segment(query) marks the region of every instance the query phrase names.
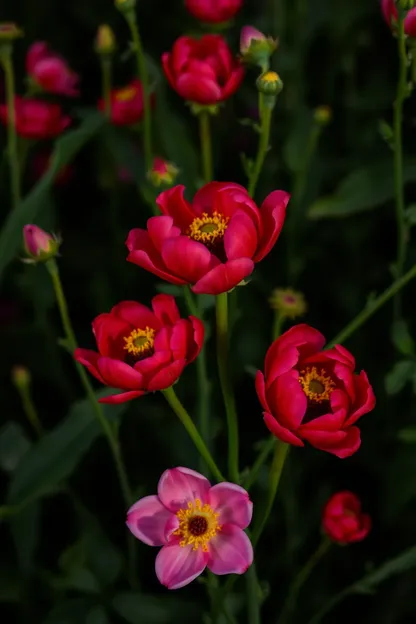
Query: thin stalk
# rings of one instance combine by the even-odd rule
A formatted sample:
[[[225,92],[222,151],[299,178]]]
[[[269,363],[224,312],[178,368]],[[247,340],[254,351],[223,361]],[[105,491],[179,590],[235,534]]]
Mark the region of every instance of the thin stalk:
[[[206,361],[206,346],[204,345],[196,360],[196,364],[198,384],[198,428],[209,450],[210,450],[210,424],[209,419],[210,397],[210,382],[208,377]],[[184,286],[184,293],[187,306],[190,314],[198,318],[202,316],[189,288]],[[206,469],[205,462],[201,457],[201,469],[204,473]]]
[[[209,183],[213,178],[212,145],[210,127],[210,113],[206,111],[202,111],[199,115],[200,140],[202,159],[203,178],[205,183]]]
[[[319,546],[298,573],[295,578],[289,589],[287,597],[283,607],[282,612],[278,620],[279,624],[285,624],[295,607],[300,590],[309,577],[315,567],[325,554],[326,554],[332,543],[326,536],[321,542]]]
[[[223,396],[227,419],[228,437],[228,469],[230,478],[234,483],[239,483],[239,436],[237,415],[234,395],[229,375],[229,369],[228,354],[229,346],[228,323],[228,297],[227,293],[222,293],[216,297],[216,321],[217,343],[217,355],[219,378]]]
[[[259,108],[262,112],[261,117],[261,126],[258,150],[253,170],[250,176],[248,187],[248,192],[251,197],[254,197],[257,184],[264,162],[269,146],[269,141],[272,115],[273,107],[270,106],[263,103],[263,94],[259,93]]]
[[[16,127],[15,96],[15,84],[14,69],[10,52],[4,52],[0,57],[4,71],[8,121],[7,125],[8,147],[8,155],[10,172],[11,186],[11,196],[13,208],[16,208],[20,201],[21,197],[21,188],[20,171],[18,153]]]
[[[35,432],[38,438],[41,438],[44,432],[39,416],[30,391],[29,385],[25,385],[24,387],[18,387],[18,389],[22,403],[22,406],[28,421]]]
[[[248,609],[248,620],[249,624],[261,624],[260,610],[259,595],[259,587],[255,564],[254,565],[254,561],[249,568],[246,574],[247,595]]]
[[[284,323],[287,317],[285,315],[280,312],[275,312],[274,316],[273,329],[273,340],[275,340],[281,335],[281,331]]]
[[[407,96],[407,72],[408,64],[402,11],[400,7],[398,11],[397,33],[399,64],[399,74],[396,99],[394,107],[394,122],[393,126],[394,138],[394,178],[396,205],[397,241],[397,251],[396,270],[395,277],[400,278],[403,273],[406,257],[407,240],[408,235],[405,212],[404,185],[403,162],[403,141],[402,136],[403,132],[402,128],[403,120],[403,103]],[[400,295],[395,296],[394,309],[396,321],[400,316],[401,310]]]
[[[331,348],[336,344],[342,344],[346,340],[358,329],[379,309],[390,299],[404,287],[411,280],[416,277],[416,265],[414,265],[407,273],[398,279],[377,298],[363,309],[327,346],[327,348]]]
[[[268,491],[265,509],[262,513],[258,513],[253,531],[252,541],[253,547],[255,547],[265,527],[273,507],[278,487],[287,455],[291,445],[284,443],[279,440],[275,440],[275,450],[272,465],[270,469]]]
[[[146,167],[147,172],[151,170],[153,161],[152,150],[152,140],[151,101],[149,80],[144,53],[136,17],[133,10],[125,15],[132,35],[134,47],[136,54],[138,73],[143,89],[143,103],[144,139],[144,151]]]
[[[111,119],[111,100],[112,78],[112,61],[110,57],[106,57],[104,56],[101,60],[102,82],[102,94],[104,102],[104,112],[107,119]]]
[[[172,386],[162,391],[162,393],[170,406],[182,423],[198,451],[210,469],[217,481],[225,481],[225,479],[217,466],[208,449],[204,441],[198,431],[190,416],[178,398]]]

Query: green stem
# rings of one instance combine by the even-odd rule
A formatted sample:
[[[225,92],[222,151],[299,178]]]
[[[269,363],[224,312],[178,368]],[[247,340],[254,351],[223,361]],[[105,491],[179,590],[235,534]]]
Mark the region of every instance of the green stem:
[[[5,85],[7,105],[8,125],[7,123],[8,145],[8,153],[11,181],[11,195],[13,208],[16,208],[20,201],[21,197],[21,189],[20,172],[17,143],[16,126],[15,97],[15,85],[14,70],[11,55],[11,50],[6,49],[1,56],[1,62],[3,66],[5,77]]]
[[[142,84],[143,91],[144,127],[144,151],[146,167],[147,172],[151,170],[153,162],[152,149],[151,101],[149,80],[142,43],[134,10],[126,14],[126,19],[130,28],[133,40],[134,48],[136,52],[137,65],[139,77]]]
[[[209,423],[210,391],[210,383],[208,377],[206,361],[206,346],[204,345],[196,360],[196,364],[198,384],[198,428],[209,450],[210,450],[210,430]],[[189,288],[184,286],[184,294],[187,306],[190,314],[198,318],[202,317],[200,312]],[[207,467],[201,456],[201,471],[205,472]]]
[[[265,527],[272,509],[285,462],[290,447],[291,446],[278,440],[275,440],[275,449],[273,461],[269,475],[268,493],[264,512],[258,513],[253,531],[252,541],[253,547],[255,547]]]
[[[405,210],[403,164],[403,150],[402,131],[403,104],[407,94],[407,68],[408,64],[407,59],[405,38],[402,9],[399,7],[398,13],[397,34],[399,61],[399,74],[396,99],[394,107],[394,175],[396,206],[397,236],[397,251],[396,270],[395,277],[400,278],[403,273],[405,263],[408,232],[406,223]],[[400,296],[395,296],[394,308],[396,320],[400,317],[401,307]]]
[[[278,620],[279,624],[284,624],[289,618],[295,607],[299,592],[303,585],[309,577],[316,565],[327,552],[332,543],[329,539],[325,537],[317,549],[312,555],[299,572],[290,587],[288,593],[286,600],[283,607],[282,612]]]
[[[203,174],[204,182],[207,183],[211,182],[213,178],[212,141],[211,143],[210,120],[210,113],[206,111],[199,112],[200,141],[202,158]]]
[[[275,99],[273,95],[273,106],[271,99],[269,103],[265,98],[263,102],[263,94],[259,93],[259,108],[262,112],[261,119],[261,126],[259,143],[257,155],[253,170],[250,176],[248,187],[248,192],[251,197],[254,197],[257,184],[269,146],[270,131],[273,107]]]
[[[270,454],[273,450],[275,446],[276,438],[272,435],[264,445],[256,460],[251,469],[246,479],[243,484],[244,489],[249,490],[255,482],[262,467]]]
[[[254,561],[249,568],[246,574],[247,593],[248,611],[248,620],[249,624],[261,624],[260,612],[259,591],[259,587],[255,564],[254,565]]]
[[[380,308],[391,298],[397,293],[411,280],[416,277],[416,265],[414,265],[407,273],[398,279],[376,299],[370,303],[328,344],[326,348],[331,348],[336,344],[341,344],[355,332],[359,328]]]
[[[228,372],[229,371],[228,352],[229,345],[228,326],[228,297],[227,293],[222,293],[216,297],[216,321],[217,343],[217,356],[219,376],[224,402],[226,412],[228,432],[228,469],[230,478],[234,483],[239,483],[239,437],[237,416],[234,395]]]
[[[182,423],[198,451],[210,469],[217,481],[225,481],[225,479],[217,466],[208,449],[191,418],[177,396],[172,386],[162,391],[162,393],[172,409]]]
[[[102,84],[102,92],[104,103],[104,111],[105,115],[109,120],[111,117],[111,99],[112,77],[112,61],[110,57],[105,56],[101,58]]]
[[[281,334],[282,327],[287,317],[283,314],[280,312],[275,312],[274,316],[273,329],[273,340],[276,340]]]
[[[23,409],[28,420],[30,424],[39,438],[43,435],[44,431],[36,408],[31,395],[30,389],[28,385],[24,387],[17,387],[21,398],[22,404]]]

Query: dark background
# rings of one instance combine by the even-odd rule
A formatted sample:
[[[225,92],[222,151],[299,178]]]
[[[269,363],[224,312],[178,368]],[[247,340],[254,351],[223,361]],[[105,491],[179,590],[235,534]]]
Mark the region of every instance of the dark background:
[[[391,123],[396,80],[396,42],[381,17],[378,0],[286,0],[247,2],[226,37],[237,53],[240,26],[249,23],[281,39],[272,64],[286,85],[274,112],[272,144],[257,191],[258,202],[276,187],[291,191],[302,164],[316,106],[324,104],[333,108],[333,122],[323,130],[311,164],[300,211],[296,250],[289,248],[285,230],[271,254],[257,267],[250,285],[238,290],[231,352],[242,441],[242,466],[250,466],[255,456],[256,442],[267,437],[250,370],[260,368],[271,337],[272,313],[267,302],[273,287],[295,286],[305,294],[309,310],[303,319],[331,338],[363,308],[370,294],[379,293],[391,283],[396,250],[395,212],[391,180],[376,171],[392,171],[393,153],[380,134],[380,120]],[[264,609],[264,622],[274,624],[292,575],[319,544],[321,508],[330,495],[341,488],[356,491],[373,520],[373,531],[363,543],[333,550],[318,567],[302,593],[292,622],[305,623],[330,597],[388,559],[415,545],[415,447],[398,433],[414,424],[415,402],[411,384],[397,373],[396,362],[415,358],[399,352],[391,340],[392,310],[391,301],[345,344],[368,374],[377,395],[377,408],[361,420],[362,448],[347,461],[309,448],[292,451],[285,469],[280,495],[257,553],[257,572],[268,596]],[[131,594],[131,619],[122,619],[113,602],[117,593],[129,591],[122,571],[104,588],[92,593],[80,569],[112,568],[111,554],[122,559],[125,545],[124,507],[106,444],[100,437],[83,457],[69,480],[71,491],[96,519],[83,512],[62,492],[47,498],[21,521],[0,522],[0,592],[2,621],[57,624],[119,622],[200,622],[208,601],[199,583],[169,594],[156,582],[153,565],[156,551],[140,544],[138,565],[142,597]],[[129,184],[114,183],[114,161],[129,161],[128,150],[116,155],[103,134],[86,145],[74,162],[71,181],[54,189],[36,222],[60,232],[64,240],[59,263],[79,344],[92,348],[91,319],[123,298],[148,302],[161,286],[154,277],[125,261],[124,241],[129,228],[143,226],[152,212],[136,191],[143,189],[143,178]],[[22,435],[35,442],[9,374],[13,365],[24,364],[32,373],[34,399],[46,430],[60,424],[72,402],[82,395],[69,355],[55,344],[62,332],[47,274],[43,267],[28,267],[16,261],[9,266],[0,295],[1,464],[0,491],[6,498],[11,469]],[[100,92],[99,65],[92,46],[98,24],[111,23],[119,43],[114,82],[121,86],[135,74],[134,58],[125,58],[129,31],[110,0],[3,1],[0,20],[15,20],[27,35],[15,45],[19,92],[24,92],[24,55],[31,42],[41,39],[66,56],[81,78],[82,97],[76,102],[62,102],[72,115],[81,107],[94,107]],[[159,152],[180,165],[198,157],[197,126],[183,102],[168,89],[160,71],[160,57],[180,34],[201,31],[179,2],[138,2],[138,19],[162,115],[156,114],[155,132]],[[133,401],[124,413],[120,433],[130,478],[138,495],[154,493],[160,473],[169,466],[184,465],[198,469],[198,459],[190,443],[159,394]],[[213,121],[216,179],[247,183],[238,153],[256,154],[257,134],[238,121],[256,114],[255,70],[249,69],[243,87]],[[372,596],[354,596],[327,616],[324,622],[376,622],[392,624],[416,621],[415,574],[410,571],[387,579]],[[317,199],[334,195],[343,179],[364,169],[364,173],[347,195],[348,214],[339,217],[335,200],[324,218],[310,218]],[[225,450],[224,416],[215,374],[214,343],[209,337],[208,351],[214,398],[211,415],[219,464]],[[191,413],[196,404],[195,367],[188,367],[176,389]],[[415,142],[415,99],[406,102],[404,126],[405,150],[410,159]],[[91,564],[86,544],[92,533],[102,537],[103,564]],[[238,582],[233,603],[238,622],[245,622],[244,581]],[[414,286],[411,282],[404,295],[404,318],[414,327]],[[6,178],[3,167],[0,212],[3,220],[9,210]],[[44,146],[34,146],[27,161],[25,186],[28,193],[32,187],[31,158]],[[253,493],[255,503],[263,497],[267,474],[266,469]],[[408,178],[406,205],[414,200],[415,171]],[[21,425],[12,442],[3,435],[12,421]],[[289,280],[287,256],[296,260],[296,278]],[[81,538],[81,565],[71,559]],[[119,136],[130,143],[139,135],[120,131]],[[211,299],[205,299],[213,331]],[[408,265],[414,261],[415,249],[410,243]],[[63,552],[73,562],[65,567]]]

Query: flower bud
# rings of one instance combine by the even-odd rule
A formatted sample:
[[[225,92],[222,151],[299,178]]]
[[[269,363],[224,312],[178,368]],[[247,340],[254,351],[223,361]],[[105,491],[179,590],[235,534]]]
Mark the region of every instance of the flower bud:
[[[28,256],[27,262],[33,263],[44,262],[56,256],[60,245],[60,241],[56,237],[49,234],[37,226],[32,224],[24,225],[23,234],[25,250]]]
[[[102,55],[109,55],[113,54],[116,48],[116,41],[114,33],[110,26],[106,24],[101,24],[98,29],[95,41],[95,50],[97,54]]]
[[[12,381],[17,388],[21,389],[25,389],[30,385],[31,379],[31,375],[29,371],[25,366],[17,365],[12,368],[11,375]]]
[[[269,303],[272,309],[282,316],[293,319],[304,315],[307,309],[307,305],[303,294],[288,288],[286,289],[274,289],[269,300]]]
[[[270,37],[266,37],[262,32],[251,26],[247,26],[242,28],[240,39],[240,53],[244,62],[260,66],[264,70],[268,68],[271,54],[277,49],[278,41]]]
[[[271,95],[276,96],[282,91],[283,87],[283,83],[279,76],[276,72],[271,71],[267,71],[259,76],[256,82],[257,90],[265,95]]]
[[[0,41],[1,43],[5,42],[9,42],[19,38],[23,37],[24,34],[22,30],[18,28],[16,24],[12,23],[0,23]]]
[[[175,165],[159,157],[155,157],[153,163],[152,169],[148,173],[148,177],[152,184],[157,187],[162,186],[171,186],[173,185],[178,174],[179,170]]]
[[[314,119],[317,124],[321,126],[326,126],[331,122],[332,118],[332,109],[326,105],[322,105],[317,107],[314,111]]]
[[[127,13],[132,11],[135,9],[136,5],[136,0],[115,0],[115,7],[120,11],[123,13]]]

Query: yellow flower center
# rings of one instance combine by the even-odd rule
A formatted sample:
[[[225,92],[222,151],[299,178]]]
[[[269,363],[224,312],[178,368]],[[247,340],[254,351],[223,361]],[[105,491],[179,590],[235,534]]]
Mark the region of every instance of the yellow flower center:
[[[124,88],[117,91],[116,90],[115,99],[118,101],[131,101],[135,98],[137,91],[136,87],[133,87],[129,86]]]
[[[222,239],[227,228],[229,217],[225,217],[221,214],[215,211],[211,216],[203,212],[202,217],[198,217],[193,220],[188,231],[188,236],[192,239],[207,245],[212,245]]]
[[[124,337],[125,343],[124,348],[130,354],[136,357],[141,357],[148,354],[153,349],[154,343],[155,330],[147,326],[145,329],[134,329],[128,337]]]
[[[308,367],[300,372],[299,381],[305,394],[309,400],[317,403],[321,403],[324,401],[329,400],[331,394],[335,387],[335,384],[330,376],[326,375],[326,371],[322,369],[318,372],[317,368],[314,366],[312,367]]]
[[[262,76],[262,80],[268,82],[277,82],[279,79],[279,77],[277,73],[272,71],[271,71],[264,73]]]
[[[173,534],[181,537],[179,545],[183,547],[193,545],[193,550],[198,550],[201,546],[203,551],[208,551],[208,542],[223,528],[218,523],[217,519],[219,514],[213,511],[209,504],[202,505],[200,500],[196,498],[195,502],[188,502],[187,509],[180,509],[176,514],[180,524]]]

